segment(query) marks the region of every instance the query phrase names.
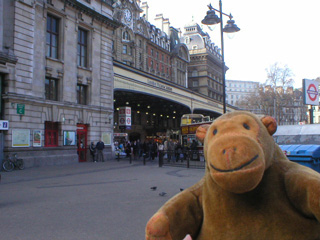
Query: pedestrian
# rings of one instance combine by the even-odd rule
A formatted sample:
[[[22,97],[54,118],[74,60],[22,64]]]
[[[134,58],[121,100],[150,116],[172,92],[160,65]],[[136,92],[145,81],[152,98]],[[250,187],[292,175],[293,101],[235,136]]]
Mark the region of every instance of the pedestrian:
[[[137,141],[138,155],[138,159],[140,159],[140,156],[141,158],[143,152],[142,145],[139,139]]]
[[[126,156],[126,157],[131,159],[131,151],[132,153],[131,149],[132,147],[130,141],[127,141],[125,148]]]
[[[173,156],[174,148],[174,144],[172,140],[173,139],[169,139],[168,145],[168,149],[167,152],[168,150],[167,156],[168,154],[168,162],[170,162],[173,157],[171,156]]]
[[[176,162],[178,162],[181,156],[180,156],[182,152],[182,146],[178,141],[175,147],[175,150]]]
[[[90,146],[89,147],[90,153],[92,157],[92,161],[95,162],[96,162],[95,157],[96,147],[94,143],[95,142],[91,142]]]
[[[198,142],[195,140],[193,140],[193,141],[190,148],[191,148],[192,152],[192,160],[199,160],[197,161],[201,160],[199,158],[198,146]]]
[[[159,158],[159,167],[162,167],[163,163],[164,149],[164,145],[161,141],[158,146]]]
[[[138,153],[139,155],[138,150],[138,144],[136,140],[133,142],[132,148],[133,150],[134,161],[135,160],[138,158]]]
[[[96,146],[97,152],[97,161],[105,162],[104,161],[103,151],[104,147],[104,143],[101,139],[97,142]]]
[[[150,161],[152,160],[153,152],[153,143],[150,141],[149,140],[148,147],[148,157]]]

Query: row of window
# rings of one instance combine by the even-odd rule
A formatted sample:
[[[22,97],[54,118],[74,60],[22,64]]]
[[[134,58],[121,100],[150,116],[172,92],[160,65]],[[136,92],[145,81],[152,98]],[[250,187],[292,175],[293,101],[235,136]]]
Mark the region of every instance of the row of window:
[[[151,47],[149,52],[148,50],[148,46],[147,48],[147,53],[148,51],[149,55],[153,57],[157,60],[161,60],[163,62],[167,64],[170,64],[169,60],[169,56],[165,56],[167,57],[165,58],[164,54],[161,54],[161,59],[160,59],[160,55],[158,51],[154,51],[153,47],[152,49]]]
[[[231,87],[236,87],[243,88],[241,87],[248,88],[258,88],[258,84],[253,84],[255,85],[249,84],[247,85],[246,83],[242,84],[235,84],[229,83],[228,86]]]
[[[49,14],[47,17],[47,27],[46,40],[47,52],[47,56],[51,58],[58,59],[60,58],[59,53],[59,29],[60,19],[56,17]],[[80,28],[78,28],[77,47],[77,62],[78,66],[84,67],[88,67],[88,31],[84,29]]]
[[[58,101],[58,100],[59,94],[58,96],[59,90],[58,85],[59,81],[58,79],[52,78],[47,77],[45,80],[45,97],[46,99],[51,100]],[[77,103],[79,104],[83,104],[83,105],[87,104],[87,85],[77,84],[76,90],[77,92]]]

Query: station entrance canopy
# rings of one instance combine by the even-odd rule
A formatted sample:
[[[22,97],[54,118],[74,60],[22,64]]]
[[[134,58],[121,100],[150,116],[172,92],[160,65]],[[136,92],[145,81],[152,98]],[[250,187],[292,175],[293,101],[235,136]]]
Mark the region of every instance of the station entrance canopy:
[[[131,106],[133,110],[137,111],[138,110],[145,111],[148,109],[138,109],[138,107],[146,108],[144,107],[149,105],[149,108],[158,113],[167,114],[172,114],[173,110],[178,111],[176,115],[180,115],[188,113],[198,113],[215,118],[221,115],[223,111],[222,103],[216,101],[210,98],[192,91],[188,89],[154,77],[143,72],[139,72],[135,69],[127,66],[123,66],[116,64],[114,66],[114,91],[115,107],[126,106],[126,105]],[[232,111],[233,109],[228,107],[226,111]]]

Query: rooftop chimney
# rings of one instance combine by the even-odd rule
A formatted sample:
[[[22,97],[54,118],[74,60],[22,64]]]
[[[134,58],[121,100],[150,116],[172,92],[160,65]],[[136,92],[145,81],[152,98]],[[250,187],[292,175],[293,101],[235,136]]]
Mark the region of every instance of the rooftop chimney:
[[[148,22],[148,11],[149,7],[147,3],[148,2],[142,2],[141,8],[143,11],[142,15],[143,13],[145,16],[145,18]]]

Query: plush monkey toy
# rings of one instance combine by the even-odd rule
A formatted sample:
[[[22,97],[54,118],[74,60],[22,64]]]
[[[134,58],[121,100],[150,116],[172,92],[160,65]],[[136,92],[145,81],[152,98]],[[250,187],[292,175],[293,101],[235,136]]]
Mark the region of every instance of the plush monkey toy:
[[[173,197],[159,209],[146,225],[146,239],[171,240],[181,240],[189,233],[193,240],[281,240],[311,240],[320,239],[320,174],[311,169],[288,160],[271,136],[276,132],[277,125],[274,119],[268,116],[259,119],[256,115],[241,111],[237,111],[220,116],[210,125],[203,125],[197,129],[197,138],[204,143],[204,154],[206,161],[205,177],[196,184]]]

